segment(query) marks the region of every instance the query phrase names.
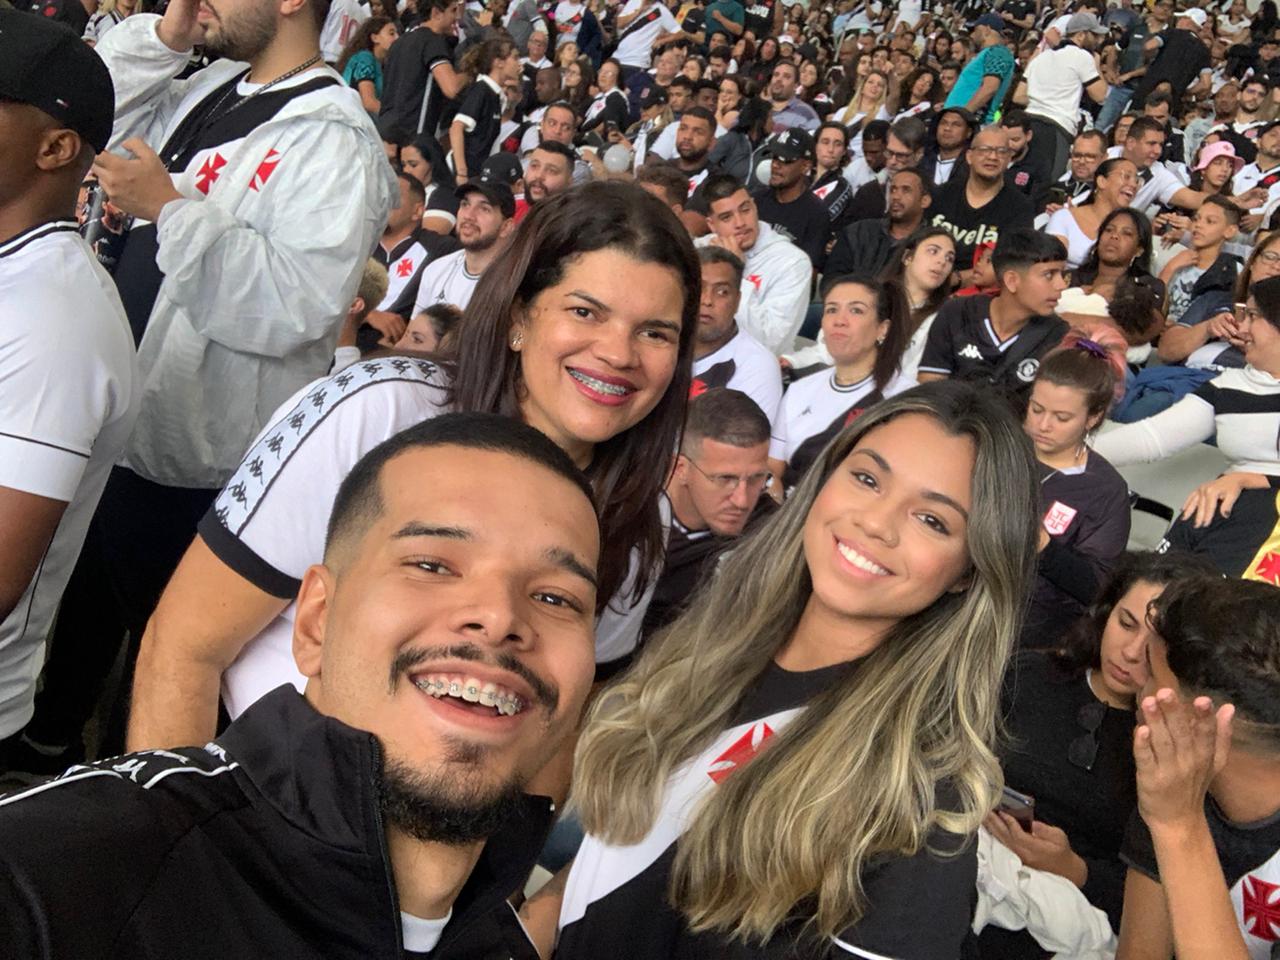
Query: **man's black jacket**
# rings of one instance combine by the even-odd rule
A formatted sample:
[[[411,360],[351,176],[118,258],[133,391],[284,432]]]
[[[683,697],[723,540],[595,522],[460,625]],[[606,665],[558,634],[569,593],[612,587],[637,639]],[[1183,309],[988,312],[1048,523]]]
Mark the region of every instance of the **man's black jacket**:
[[[244,713],[215,743],[199,748],[136,753],[72,769],[56,780],[0,799],[0,958],[77,960],[100,958],[167,958],[237,960],[242,958],[402,960],[401,923],[378,799],[382,749],[374,737],[317,713],[291,686],[275,690]],[[504,898],[524,883],[550,823],[550,802],[530,797],[526,814],[488,842],[431,958],[535,958]]]

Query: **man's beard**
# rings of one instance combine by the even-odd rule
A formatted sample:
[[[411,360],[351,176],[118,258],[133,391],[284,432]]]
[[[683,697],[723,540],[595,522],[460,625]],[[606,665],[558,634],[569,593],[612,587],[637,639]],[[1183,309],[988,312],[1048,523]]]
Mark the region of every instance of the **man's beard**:
[[[418,841],[462,846],[487,839],[520,811],[525,783],[517,777],[489,789],[469,782],[465,773],[461,776],[454,772],[425,774],[397,761],[387,760],[379,787],[379,805],[386,822]],[[449,759],[464,763],[480,763],[485,748],[459,744]]]
[[[206,35],[204,46],[207,52],[236,61],[251,61],[261,54],[274,39],[277,31],[276,12],[271,4],[259,3],[227,21],[215,12],[217,31]]]
[[[498,234],[487,235],[481,234],[470,240],[464,240],[460,241],[463,250],[469,252],[482,252],[492,248],[498,240]]]

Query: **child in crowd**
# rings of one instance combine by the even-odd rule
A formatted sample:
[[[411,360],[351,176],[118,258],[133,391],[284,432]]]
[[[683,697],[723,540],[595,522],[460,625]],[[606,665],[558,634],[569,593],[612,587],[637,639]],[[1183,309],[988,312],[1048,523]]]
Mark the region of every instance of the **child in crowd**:
[[[1161,279],[1168,288],[1168,320],[1171,326],[1162,337],[1159,351],[1161,358],[1168,362],[1185,360],[1193,350],[1211,338],[1226,339],[1216,327],[1218,310],[1224,301],[1229,306],[1239,264],[1236,258],[1223,250],[1223,245],[1236,236],[1242,212],[1228,199],[1215,195],[1207,198],[1193,217],[1190,232],[1192,247],[1172,257],[1161,272]]]

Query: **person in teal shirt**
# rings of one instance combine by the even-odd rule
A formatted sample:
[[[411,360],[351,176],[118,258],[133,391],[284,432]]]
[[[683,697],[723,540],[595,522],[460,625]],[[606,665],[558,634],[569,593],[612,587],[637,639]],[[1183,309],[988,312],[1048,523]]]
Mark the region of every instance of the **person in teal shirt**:
[[[379,111],[383,84],[383,63],[392,45],[399,37],[397,25],[386,17],[374,16],[363,22],[344,48],[337,67],[347,85],[357,90],[365,110],[376,116]]]
[[[1005,42],[1003,34],[1004,24],[1000,16],[993,13],[987,13],[978,18],[971,32],[972,39],[981,47],[980,51],[964,68],[945,103],[945,108],[965,107],[982,123],[992,123],[996,121],[1015,70],[1014,55]]]
[[[718,35],[724,38],[723,43],[732,45],[741,34],[745,21],[745,13],[743,5],[737,0],[714,0],[706,5],[704,23],[706,47],[709,49],[715,46],[714,38]],[[737,25],[739,29],[736,34],[732,31],[714,15],[717,11],[727,20]]]

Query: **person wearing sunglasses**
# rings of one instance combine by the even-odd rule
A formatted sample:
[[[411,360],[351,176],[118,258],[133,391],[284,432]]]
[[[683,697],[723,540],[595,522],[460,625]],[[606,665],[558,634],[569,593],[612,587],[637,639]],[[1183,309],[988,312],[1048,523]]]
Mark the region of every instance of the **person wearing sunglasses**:
[[[898,371],[909,336],[909,310],[903,291],[896,281],[857,276],[838,276],[825,281],[823,292],[822,337],[835,365],[795,381],[784,395],[769,451],[769,468],[774,476],[773,494],[780,498],[794,488],[831,439],[868,407],[916,385]]]
[[[1027,650],[1016,656],[1007,675],[1002,696],[1007,738],[1001,761],[1007,786],[1034,797],[1034,818],[1029,831],[1005,812],[990,813],[983,824],[992,837],[1016,853],[1026,866],[1070,879],[1091,905],[1106,912],[1113,929],[1118,930],[1123,899],[1125,868],[1119,857],[1127,823],[1135,807],[1135,778],[1132,746],[1136,699],[1148,677],[1146,646],[1151,633],[1146,611],[1168,586],[1211,570],[1203,559],[1184,554],[1134,553],[1123,554],[1094,604],[1074,623],[1055,651]],[[987,926],[980,935],[981,955],[1011,959],[1044,955],[1028,933]]]
[[[642,642],[675,619],[687,605],[696,588],[713,572],[720,557],[742,536],[774,511],[777,503],[765,493],[774,479],[767,466],[771,431],[769,419],[750,395],[734,389],[718,387],[706,390],[689,403],[680,450],[665,491],[671,516],[664,567],[658,580],[641,631]]]

